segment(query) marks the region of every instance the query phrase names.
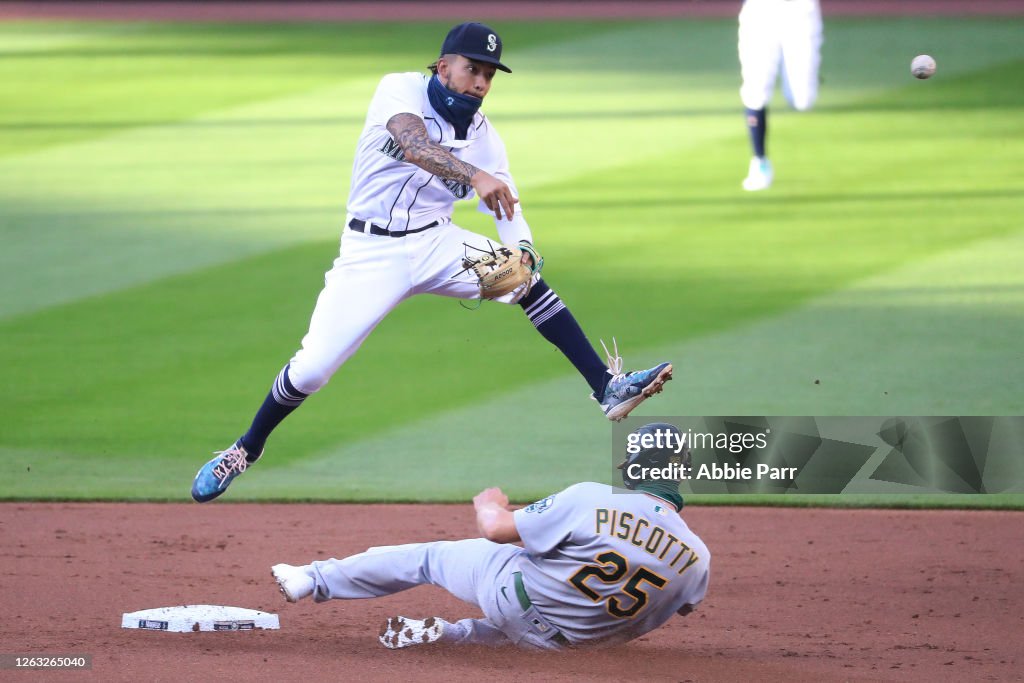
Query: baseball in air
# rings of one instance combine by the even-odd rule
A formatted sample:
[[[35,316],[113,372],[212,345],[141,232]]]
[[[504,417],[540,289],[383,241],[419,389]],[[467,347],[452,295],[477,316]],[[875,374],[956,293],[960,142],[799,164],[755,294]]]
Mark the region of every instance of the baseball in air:
[[[911,67],[911,72],[914,77],[920,79],[927,79],[934,75],[936,68],[936,62],[930,55],[918,55],[912,60]]]

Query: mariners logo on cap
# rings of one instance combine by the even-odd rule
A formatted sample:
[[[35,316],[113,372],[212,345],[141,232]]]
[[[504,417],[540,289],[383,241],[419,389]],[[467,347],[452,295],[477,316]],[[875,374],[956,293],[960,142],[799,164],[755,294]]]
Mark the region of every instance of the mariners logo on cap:
[[[472,59],[495,65],[497,69],[507,72],[512,72],[509,68],[501,62],[502,42],[497,32],[493,29],[481,23],[470,22],[457,25],[450,30],[443,43],[440,55],[451,54],[457,54]]]

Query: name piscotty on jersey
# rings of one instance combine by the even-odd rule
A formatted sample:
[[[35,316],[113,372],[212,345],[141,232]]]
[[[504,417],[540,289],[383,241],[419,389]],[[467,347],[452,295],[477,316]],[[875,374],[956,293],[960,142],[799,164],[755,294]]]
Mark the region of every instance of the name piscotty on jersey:
[[[406,161],[403,152],[386,127],[389,120],[398,113],[412,113],[423,118],[429,137],[457,158],[484,170],[508,184],[514,195],[519,196],[508,170],[507,156],[503,142],[485,116],[478,111],[465,140],[456,140],[454,128],[431,107],[427,93],[428,76],[414,72],[387,75],[382,79],[370,104],[365,125],[358,142],[347,209],[352,216],[395,231],[415,229],[436,221],[450,219],[455,201],[475,197],[472,187],[454,180],[441,178]],[[480,211],[493,214],[481,201]]]
[[[644,516],[638,517],[633,512],[604,508],[597,508],[594,515],[595,532],[626,541],[640,549],[659,561],[667,561],[667,566],[675,570],[677,574],[681,574],[699,561],[700,557],[690,546],[662,527],[654,524]]]
[[[655,628],[689,605],[696,605],[704,599],[709,582],[710,554],[702,540],[692,532],[671,504],[642,493],[614,489],[606,485],[586,481],[515,512],[516,525],[528,554],[520,566],[528,595],[539,610],[560,631],[575,642],[621,643]]]

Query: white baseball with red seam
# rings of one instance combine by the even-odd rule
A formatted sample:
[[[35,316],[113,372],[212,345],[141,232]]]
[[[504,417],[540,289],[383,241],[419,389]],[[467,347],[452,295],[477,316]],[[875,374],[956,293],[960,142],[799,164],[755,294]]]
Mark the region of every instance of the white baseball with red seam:
[[[913,76],[919,79],[926,79],[931,77],[936,72],[936,62],[930,55],[918,55],[912,60],[911,67],[911,72]]]

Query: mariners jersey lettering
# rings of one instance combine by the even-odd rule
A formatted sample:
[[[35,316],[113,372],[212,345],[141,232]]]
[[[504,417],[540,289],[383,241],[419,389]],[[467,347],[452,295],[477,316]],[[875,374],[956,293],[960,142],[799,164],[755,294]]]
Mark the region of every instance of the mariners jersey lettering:
[[[532,603],[553,625],[574,642],[592,641],[607,644],[628,641],[660,626],[680,610],[703,601],[708,586],[710,555],[704,543],[690,530],[671,504],[645,494],[617,489],[598,483],[581,483],[515,512],[515,523],[528,553],[521,562],[524,584]]]
[[[347,209],[352,216],[394,231],[415,229],[439,220],[450,218],[455,200],[474,198],[475,193],[471,187],[457,181],[438,177],[405,160],[403,151],[387,129],[387,123],[395,114],[410,113],[423,118],[429,137],[457,158],[488,172],[509,185],[514,195],[518,194],[508,170],[507,156],[503,142],[484,115],[477,111],[465,140],[456,140],[453,126],[431,107],[427,93],[427,86],[430,76],[412,72],[387,75],[382,79],[370,104],[364,128],[358,142]],[[481,212],[494,214],[480,201]]]

